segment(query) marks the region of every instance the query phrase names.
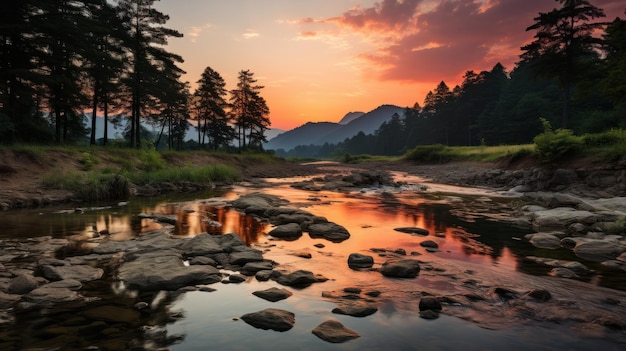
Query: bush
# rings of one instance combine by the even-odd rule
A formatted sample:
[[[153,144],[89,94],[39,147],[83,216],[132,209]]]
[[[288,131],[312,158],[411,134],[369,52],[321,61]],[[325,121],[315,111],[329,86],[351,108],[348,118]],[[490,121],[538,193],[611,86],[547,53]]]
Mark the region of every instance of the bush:
[[[626,140],[626,134],[624,130],[612,129],[601,133],[587,134],[582,136],[583,141],[586,146],[603,146],[616,145],[623,144]]]
[[[542,122],[544,126],[544,132],[538,135],[533,139],[536,146],[536,150],[542,162],[547,163],[554,162],[573,154],[581,150],[583,146],[583,142],[582,138],[575,136],[571,130],[565,129],[560,129],[553,131],[548,121],[542,118]]]
[[[447,147],[441,144],[435,144],[433,145],[420,145],[407,152],[405,156],[406,160],[425,162],[438,162],[442,163],[450,160],[450,155],[446,153]]]

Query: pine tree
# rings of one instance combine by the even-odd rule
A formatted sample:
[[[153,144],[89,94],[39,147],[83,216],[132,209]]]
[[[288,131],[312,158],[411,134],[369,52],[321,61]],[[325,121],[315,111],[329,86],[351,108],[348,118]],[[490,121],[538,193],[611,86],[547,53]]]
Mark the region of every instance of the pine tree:
[[[194,105],[195,119],[197,120],[198,140],[199,145],[205,145],[205,137],[209,138],[209,145],[215,150],[221,146],[226,145],[235,137],[235,132],[230,124],[230,120],[226,111],[228,104],[226,100],[227,93],[225,81],[218,72],[214,71],[211,67],[206,67],[197,83],[199,84],[194,94]]]
[[[590,60],[597,59],[596,49],[602,45],[602,39],[594,36],[594,32],[605,27],[605,22],[590,22],[598,18],[605,17],[604,11],[592,5],[586,0],[557,0],[563,6],[546,13],[539,13],[539,16],[534,18],[535,23],[526,29],[527,31],[536,30],[535,40],[531,43],[522,47],[523,53],[520,57],[525,62],[531,63],[535,72],[540,75],[557,78],[563,90],[563,111],[561,127],[568,129],[572,88],[577,81],[583,68]]]
[[[249,136],[248,144],[260,148],[263,141],[266,141],[264,134],[270,124],[270,120],[267,116],[269,113],[269,109],[264,98],[260,94],[260,90],[264,87],[259,85],[254,84],[258,81],[254,78],[254,74],[248,70],[243,70],[239,72],[237,88],[231,91],[231,112],[236,125],[238,127],[239,149],[247,149],[246,142],[246,136]]]
[[[168,21],[170,17],[155,9],[153,5],[156,0],[119,0],[119,10],[130,37],[129,48],[129,72],[124,84],[128,87],[130,98],[130,141],[131,147],[141,147],[141,120],[143,111],[150,111],[159,100],[164,98],[167,91],[177,90],[178,79],[185,72],[176,65],[183,62],[183,58],[164,49],[169,37],[182,37],[182,33],[162,26]]]

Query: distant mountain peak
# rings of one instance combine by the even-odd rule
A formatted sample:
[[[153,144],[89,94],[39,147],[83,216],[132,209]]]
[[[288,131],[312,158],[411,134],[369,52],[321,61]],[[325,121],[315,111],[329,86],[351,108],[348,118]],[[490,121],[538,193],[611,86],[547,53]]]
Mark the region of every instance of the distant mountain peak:
[[[366,113],[362,112],[348,112],[338,123],[342,125],[345,125],[358,118],[364,115]]]
[[[354,136],[361,132],[365,134],[372,134],[385,122],[391,120],[392,116],[397,113],[401,116],[404,112],[404,108],[392,105],[382,105],[367,113],[357,112],[349,112],[339,123],[327,122],[308,122],[289,131],[283,133],[269,140],[264,146],[265,149],[272,150],[282,149],[288,151],[299,145],[324,145],[325,143],[336,144]]]

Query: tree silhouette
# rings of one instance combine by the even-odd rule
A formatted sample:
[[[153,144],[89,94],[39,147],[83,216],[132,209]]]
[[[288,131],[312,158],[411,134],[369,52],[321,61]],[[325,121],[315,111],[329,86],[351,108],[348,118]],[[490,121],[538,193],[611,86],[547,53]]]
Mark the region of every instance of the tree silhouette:
[[[228,106],[226,99],[227,92],[225,82],[221,75],[210,67],[206,67],[198,82],[198,87],[194,93],[193,100],[193,108],[197,122],[198,142],[200,146],[205,145],[205,138],[209,137],[208,144],[215,150],[222,146],[226,146],[236,136],[233,127],[229,124],[230,122],[226,109]]]
[[[264,98],[260,94],[260,90],[264,87],[259,85],[254,84],[258,81],[254,78],[254,74],[248,70],[243,70],[239,72],[237,88],[231,91],[231,111],[234,121],[238,128],[239,148],[244,150],[247,149],[247,145],[260,148],[263,141],[266,141],[264,134],[269,127],[270,121],[268,117],[269,109]],[[247,135],[249,140],[245,141]]]
[[[603,39],[593,36],[594,32],[603,28],[606,23],[589,21],[606,16],[602,10],[592,5],[586,0],[557,0],[563,6],[546,13],[540,13],[534,19],[535,23],[527,28],[526,31],[536,30],[535,40],[531,43],[522,47],[523,53],[520,57],[523,61],[531,63],[535,72],[540,75],[558,78],[563,91],[563,101],[562,128],[568,128],[572,87],[576,82],[583,68],[590,60],[597,59],[597,52],[593,49],[600,49]]]

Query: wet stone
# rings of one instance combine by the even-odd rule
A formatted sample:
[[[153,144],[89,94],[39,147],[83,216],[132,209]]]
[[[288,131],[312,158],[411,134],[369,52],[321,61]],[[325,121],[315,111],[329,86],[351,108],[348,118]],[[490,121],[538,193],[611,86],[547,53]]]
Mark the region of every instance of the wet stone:
[[[291,329],[295,324],[295,315],[291,312],[279,309],[268,308],[260,311],[246,314],[240,317],[242,320],[256,328],[268,330],[273,330],[283,332]]]
[[[274,287],[267,289],[253,292],[253,295],[257,296],[264,299],[268,301],[274,302],[282,300],[287,298],[293,295],[293,293],[286,289],[282,289]]]
[[[328,342],[335,343],[342,343],[360,337],[358,333],[346,327],[338,321],[332,320],[327,320],[316,327],[312,331],[312,333],[321,339]]]

